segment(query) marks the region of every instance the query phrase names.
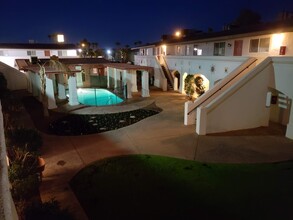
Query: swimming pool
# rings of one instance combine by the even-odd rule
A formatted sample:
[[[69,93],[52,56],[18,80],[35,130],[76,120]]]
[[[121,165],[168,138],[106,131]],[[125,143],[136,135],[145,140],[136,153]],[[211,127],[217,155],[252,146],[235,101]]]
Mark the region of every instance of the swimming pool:
[[[111,92],[105,89],[85,88],[79,88],[77,91],[78,96],[78,100],[81,104],[93,106],[97,106],[114,105],[123,102],[123,99],[122,99]]]

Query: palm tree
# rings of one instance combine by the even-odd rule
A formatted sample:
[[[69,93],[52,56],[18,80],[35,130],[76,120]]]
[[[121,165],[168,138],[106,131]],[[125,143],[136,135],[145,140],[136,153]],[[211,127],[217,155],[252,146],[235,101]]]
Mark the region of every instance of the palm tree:
[[[143,42],[139,40],[139,41],[134,42],[135,47],[136,46],[140,46],[142,43]]]

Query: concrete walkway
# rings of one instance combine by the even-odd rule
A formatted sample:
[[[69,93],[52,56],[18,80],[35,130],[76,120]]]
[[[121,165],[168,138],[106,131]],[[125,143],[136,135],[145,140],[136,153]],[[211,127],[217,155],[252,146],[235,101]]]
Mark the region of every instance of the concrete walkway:
[[[68,207],[71,212],[73,212],[77,219],[82,220],[87,218],[70,188],[69,183],[70,179],[80,170],[84,167],[93,162],[100,159],[121,155],[136,154],[144,154],[161,155],[192,160],[208,162],[235,163],[257,163],[283,161],[293,159],[293,140],[286,139],[283,135],[275,134],[272,135],[270,129],[253,129],[250,131],[204,136],[198,136],[195,132],[195,125],[187,126],[183,126],[183,116],[185,97],[181,94],[173,92],[167,92],[153,91],[150,98],[140,102],[139,107],[155,102],[157,106],[163,109],[161,113],[145,119],[133,125],[116,130],[98,134],[79,136],[56,136],[43,133],[44,144],[42,153],[46,161],[46,166],[41,187],[41,196],[43,201],[46,201],[53,197],[60,201],[64,207]],[[70,113],[89,113],[93,114],[98,108],[91,107],[87,108],[70,109]],[[136,104],[134,102],[124,106],[103,108],[102,112],[108,111],[114,111],[114,109],[133,109]]]

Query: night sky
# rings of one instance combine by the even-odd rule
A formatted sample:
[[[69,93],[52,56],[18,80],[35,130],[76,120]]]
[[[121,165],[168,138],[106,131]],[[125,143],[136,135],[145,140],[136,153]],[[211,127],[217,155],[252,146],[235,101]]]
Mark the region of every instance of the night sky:
[[[44,1],[40,1],[32,0],[28,1],[10,0],[1,0],[0,43],[28,43],[29,40],[34,40],[39,43],[47,43],[51,42],[47,35],[59,32],[64,34],[66,43],[72,43],[76,44],[85,38],[89,41],[98,43],[100,47],[105,48],[114,47],[116,42],[120,42],[122,46],[127,44],[133,46],[135,41],[142,41],[142,43],[149,43],[159,41],[162,34],[170,34],[179,28],[187,28],[205,31],[210,27],[215,31],[220,31],[223,25],[232,22],[243,8],[247,8],[259,13],[262,17],[262,21],[271,21],[275,19],[278,13],[284,10],[293,12],[293,0],[254,0],[238,1],[224,0],[220,1],[210,0],[183,0],[179,1],[173,0],[143,0],[139,1],[129,0],[109,0],[105,1],[95,0],[72,1],[68,0]]]

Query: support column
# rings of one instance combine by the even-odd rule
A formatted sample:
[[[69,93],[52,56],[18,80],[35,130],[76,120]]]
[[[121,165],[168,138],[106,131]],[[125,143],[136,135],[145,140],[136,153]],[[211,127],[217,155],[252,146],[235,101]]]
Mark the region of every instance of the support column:
[[[32,92],[33,96],[38,96],[38,87],[37,83],[38,77],[37,79],[38,74],[36,73],[31,73],[32,88]]]
[[[110,67],[108,67],[106,68],[107,74],[107,88],[110,88]]]
[[[73,105],[79,105],[77,93],[76,82],[76,77],[74,75],[70,75],[72,76],[69,76],[68,82],[69,94],[69,105],[75,106]]]
[[[35,74],[36,76],[36,82],[37,94],[36,94],[39,101],[42,102],[42,94],[41,90],[42,92],[41,85],[41,79],[39,74]]]
[[[131,69],[129,73],[128,73],[131,80],[132,86],[131,91],[134,92],[138,92],[137,85],[137,78],[136,71],[131,71]]]
[[[293,107],[291,107],[290,114],[289,122],[288,122],[286,130],[286,134],[285,136],[290,139],[293,139]]]
[[[65,87],[64,76],[63,74],[59,74],[57,78],[58,78],[58,98],[61,100],[66,99],[66,92]]]
[[[127,84],[127,95],[126,93],[127,97],[128,98],[132,98],[132,93],[130,87],[131,89],[131,83],[127,78],[126,86]]]
[[[142,89],[141,93],[142,97],[148,97],[150,96],[149,91],[149,73],[146,71],[142,71],[141,81],[142,83]]]
[[[48,102],[48,109],[52,109],[57,108],[56,102],[54,94],[54,80],[47,76],[46,77],[46,94]]]
[[[118,79],[117,75],[119,72],[119,70],[118,72],[116,68],[113,69],[114,73],[114,88],[117,88],[117,77]]]
[[[33,89],[33,84],[32,77],[33,75],[31,74],[34,74],[29,71],[27,75],[28,77],[28,92],[32,93]]]
[[[174,91],[178,91],[178,78],[176,77],[174,77]]]
[[[127,88],[126,94],[126,98],[132,98],[132,90],[131,92],[132,85],[131,81],[128,76],[128,74],[126,70],[123,71],[122,82],[123,80],[123,85],[126,85],[126,90]]]

